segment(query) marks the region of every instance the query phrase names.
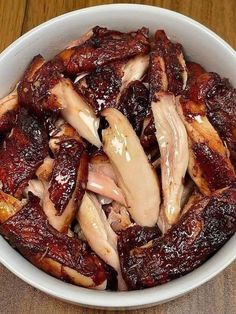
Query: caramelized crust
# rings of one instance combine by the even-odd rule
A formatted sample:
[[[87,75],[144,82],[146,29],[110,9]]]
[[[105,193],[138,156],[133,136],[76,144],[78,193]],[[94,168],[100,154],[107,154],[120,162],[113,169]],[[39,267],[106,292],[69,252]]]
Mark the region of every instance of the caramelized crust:
[[[220,188],[223,188],[235,181],[235,172],[229,158],[229,151],[224,145],[216,131],[208,120],[206,113],[207,91],[209,87],[205,80],[205,74],[198,77],[189,88],[178,100],[177,106],[178,112],[184,122],[189,138],[189,149],[190,155],[188,171],[203,195],[209,195],[214,191]]]
[[[18,96],[16,90],[13,90],[10,94],[1,99],[0,100],[0,134],[3,133],[9,132],[11,130],[15,123],[18,110]]]
[[[150,119],[147,125],[144,129],[142,134],[140,138],[140,141],[145,150],[148,150],[152,148],[153,147],[157,147],[158,145],[155,133],[156,131],[153,115],[151,115]]]
[[[130,251],[134,249],[142,246],[147,244],[150,241],[155,240],[160,237],[161,237],[162,233],[161,232],[157,226],[153,227],[143,227],[138,225],[134,225],[120,231],[119,236],[119,246],[121,261],[123,261],[123,258],[126,254],[129,255]],[[125,265],[122,266],[125,267]],[[122,254],[121,252],[122,249]]]
[[[223,156],[218,152],[210,147],[206,141],[205,143],[199,142],[194,142],[192,145],[192,150],[199,167],[201,170],[202,176],[207,182],[209,190],[212,191],[228,186],[235,180],[235,175],[232,169],[232,165],[226,162],[225,156]]]
[[[150,101],[156,101],[156,95],[161,91],[167,91],[174,94],[175,96],[180,94],[184,90],[186,86],[187,76],[187,71],[183,54],[183,50],[181,44],[177,43],[172,43],[168,38],[163,30],[157,30],[155,37],[155,41],[151,48],[150,57],[149,71],[148,75],[149,79]],[[151,148],[153,145],[157,145],[156,139],[155,132],[156,131],[153,118],[152,117],[148,125],[144,130],[141,140],[142,145],[147,149]]]
[[[4,114],[0,116],[0,134],[3,133],[9,132],[12,128],[13,127],[16,120],[17,114],[17,110],[15,109],[11,110],[9,110],[4,113]]]
[[[236,89],[233,88],[227,79],[221,79],[219,75],[215,73],[207,73],[198,78],[202,85],[201,89],[206,94],[205,99],[207,110],[207,115],[209,120],[217,131],[221,138],[226,144],[230,152],[230,158],[236,167]]]
[[[128,231],[122,231],[118,242],[118,246],[122,270],[122,274],[130,290],[139,289],[151,287],[159,285],[184,275],[195,269],[216,252],[236,231],[236,187],[234,186],[218,191],[209,197],[206,197],[193,205],[181,218],[178,223],[169,230],[163,237],[157,238],[148,244],[142,247],[136,247],[136,242],[132,248],[128,237],[124,234]]]
[[[59,104],[58,104],[55,96],[50,94],[49,92],[60,80],[61,74],[64,70],[64,66],[60,60],[54,60],[45,62],[42,56],[36,56],[32,61],[25,73],[18,87],[19,103],[30,109],[35,113],[41,117],[45,117],[45,111],[55,111],[61,108]]]
[[[126,116],[133,127],[138,136],[141,135],[142,128],[144,119],[150,109],[149,103],[148,99],[149,95],[148,91],[144,84],[139,81],[132,81],[128,86],[121,95],[117,108],[120,111]]]
[[[68,282],[73,280],[68,276],[67,267],[81,275],[91,278],[95,285],[101,284],[106,278],[106,276],[103,262],[90,250],[86,243],[76,238],[69,237],[58,232],[48,224],[47,218],[39,204],[39,199],[31,194],[28,203],[12,217],[0,225],[0,233],[6,237],[12,245],[18,249],[22,254],[36,265],[53,275]],[[59,263],[59,268],[57,263]]]
[[[2,190],[16,197],[21,197],[22,193],[28,182],[33,176],[47,154],[48,150],[47,134],[40,122],[33,116],[28,113],[25,109],[21,109],[17,117],[16,125],[13,128],[10,134],[3,143],[0,149],[0,180],[2,183]]]
[[[235,166],[236,160],[236,90],[232,87],[227,79],[221,79],[219,75],[215,73],[204,73],[201,75],[199,75],[202,70],[198,70],[198,74],[196,74],[197,70],[195,70],[195,80],[191,80],[191,92],[193,100],[197,103],[204,102],[206,106],[206,113],[209,120],[216,130],[222,140],[226,145],[229,150],[231,160]]]
[[[58,60],[62,60],[67,72],[71,74],[78,74],[82,72],[89,72],[93,70],[98,66],[101,66],[111,62],[135,56],[136,55],[149,52],[149,45],[148,32],[146,28],[143,28],[134,32],[128,33],[124,33],[108,30],[105,28],[101,28],[97,26],[93,30],[93,36],[81,45],[67,49],[57,56]]]
[[[188,74],[187,87],[191,86],[197,79],[199,76],[205,73],[206,73],[206,71],[200,64],[193,62],[186,62],[187,70]]]
[[[114,107],[116,104],[118,94],[119,94],[122,82],[123,71],[122,68],[127,61],[118,61],[102,66],[98,67],[84,78],[76,84],[76,89],[83,94],[88,101],[90,105],[92,105],[96,113],[98,113],[104,109],[108,107]]]
[[[55,208],[58,212],[58,216],[62,214],[72,196],[76,186],[77,180],[77,175],[80,163],[81,157],[84,151],[83,144],[73,139],[69,139],[61,142],[59,151],[54,161],[53,170],[49,186],[49,197],[54,204]],[[77,200],[77,197],[74,198]]]
[[[149,79],[150,83],[150,99],[153,99],[155,93],[161,91],[167,91],[171,92],[175,95],[180,94],[184,88],[186,83],[185,80],[185,75],[186,69],[184,61],[183,56],[182,46],[178,43],[172,43],[168,38],[163,30],[158,30],[155,35],[155,42],[151,50],[150,57]]]

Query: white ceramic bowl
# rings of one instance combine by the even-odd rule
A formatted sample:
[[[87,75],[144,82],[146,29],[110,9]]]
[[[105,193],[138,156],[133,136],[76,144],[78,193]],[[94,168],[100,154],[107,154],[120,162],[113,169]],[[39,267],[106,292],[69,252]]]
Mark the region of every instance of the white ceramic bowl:
[[[228,44],[207,28],[189,18],[174,12],[156,7],[139,5],[108,5],[93,7],[72,12],[53,19],[35,28],[17,40],[0,55],[0,97],[8,93],[21,76],[25,68],[34,55],[41,54],[47,58],[52,57],[65,46],[65,44],[75,39],[92,26],[99,25],[123,31],[134,30],[142,26],[147,26],[153,32],[157,29],[164,29],[171,39],[182,43],[187,56],[193,60],[200,63],[209,71],[215,71],[231,80],[232,84],[236,87],[236,53]],[[122,292],[95,291],[74,286],[56,279],[37,269],[12,248],[4,239],[0,236],[0,261],[12,272],[31,285],[55,297],[74,303],[91,307],[112,308],[121,309],[146,307],[171,300],[197,287],[212,278],[230,264],[236,258],[236,236],[230,239],[221,250],[195,271],[183,277],[161,286],[140,291]]]

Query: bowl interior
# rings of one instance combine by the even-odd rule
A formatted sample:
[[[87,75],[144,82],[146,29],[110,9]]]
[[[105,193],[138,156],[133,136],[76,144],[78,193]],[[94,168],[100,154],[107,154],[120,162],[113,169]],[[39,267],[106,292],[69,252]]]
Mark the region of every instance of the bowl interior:
[[[65,47],[67,43],[77,38],[88,29],[96,25],[104,26],[124,31],[134,30],[143,26],[149,27],[152,34],[156,29],[164,29],[173,41],[179,41],[183,45],[187,58],[200,63],[209,71],[214,71],[230,79],[231,83],[236,87],[236,54],[232,48],[216,35],[198,23],[184,16],[171,11],[150,6],[132,5],[107,5],[71,12],[45,23],[24,35],[4,51],[0,56],[0,97],[7,94],[19,80],[25,68],[35,55],[40,54],[49,59]],[[32,285],[47,293],[70,302],[91,306],[117,308],[137,307],[151,305],[166,301],[176,297],[198,286],[212,277],[227,266],[236,256],[236,237],[234,236],[224,247],[207,262],[193,272],[181,278],[158,287],[145,290],[141,292],[137,291],[123,293],[94,291],[74,286],[60,281],[42,272],[26,261],[23,257],[10,247],[4,239],[0,236],[0,261],[15,274]]]

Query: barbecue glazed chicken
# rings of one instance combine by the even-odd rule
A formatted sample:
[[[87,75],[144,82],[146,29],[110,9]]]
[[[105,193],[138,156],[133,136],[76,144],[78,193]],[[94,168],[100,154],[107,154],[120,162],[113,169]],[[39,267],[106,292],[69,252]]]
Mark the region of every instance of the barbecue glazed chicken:
[[[88,288],[103,290],[107,289],[124,291],[156,286],[189,273],[210,258],[236,231],[236,184],[235,180],[236,140],[236,92],[227,79],[222,79],[217,73],[209,73],[199,64],[186,61],[181,44],[172,42],[162,30],[156,31],[153,39],[149,39],[148,28],[125,33],[97,26],[67,45],[65,49],[49,61],[39,55],[34,57],[16,87],[11,93],[0,100],[0,234],[30,262],[50,275],[70,283]]]

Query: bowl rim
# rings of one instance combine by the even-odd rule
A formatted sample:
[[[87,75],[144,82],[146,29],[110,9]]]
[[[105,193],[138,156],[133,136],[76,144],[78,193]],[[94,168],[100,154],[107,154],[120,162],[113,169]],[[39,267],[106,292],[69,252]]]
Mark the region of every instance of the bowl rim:
[[[68,302],[80,305],[101,308],[107,308],[118,309],[122,308],[146,307],[165,302],[178,297],[198,287],[215,276],[229,265],[236,257],[236,249],[228,254],[227,259],[221,260],[216,265],[212,265],[211,269],[208,274],[203,276],[201,270],[206,264],[210,264],[212,258],[191,273],[163,285],[143,290],[141,293],[143,297],[140,299],[140,291],[119,292],[101,291],[77,287],[78,293],[75,298],[74,294],[65,294],[66,285],[70,290],[70,287],[76,287],[67,283],[63,283],[63,288],[56,291],[52,289],[54,285],[50,288],[45,284],[37,282],[33,276],[26,273],[22,273],[21,269],[17,268],[14,261],[8,260],[0,254],[0,262],[8,269],[18,277],[32,286],[52,296]],[[37,26],[21,36],[0,53],[0,62],[25,39],[35,34],[39,31],[56,22],[62,21],[70,16],[72,16],[90,11],[96,11],[99,13],[109,8],[117,10],[125,7],[131,10],[157,10],[163,14],[167,14],[172,17],[176,17],[181,19],[203,31],[213,38],[228,50],[236,60],[236,53],[234,49],[218,35],[200,23],[187,16],[171,10],[149,5],[133,4],[107,4],[94,6],[72,11],[53,18]],[[194,273],[199,275],[189,281],[187,279]],[[59,279],[53,278],[57,282],[61,282]],[[158,296],[158,290],[163,291]],[[186,280],[187,284],[183,285]]]

